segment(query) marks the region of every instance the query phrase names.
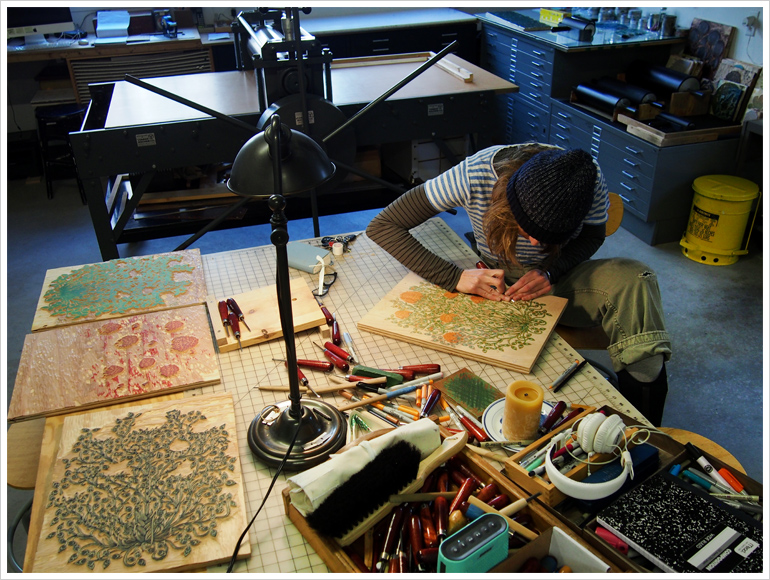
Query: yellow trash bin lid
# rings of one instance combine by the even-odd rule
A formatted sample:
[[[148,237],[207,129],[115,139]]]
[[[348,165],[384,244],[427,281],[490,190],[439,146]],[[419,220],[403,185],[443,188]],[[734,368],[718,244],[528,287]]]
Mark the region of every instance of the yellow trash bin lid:
[[[757,184],[747,179],[729,175],[707,175],[696,178],[693,183],[692,187],[695,192],[707,198],[729,201],[746,201],[754,199],[758,194],[759,188]]]

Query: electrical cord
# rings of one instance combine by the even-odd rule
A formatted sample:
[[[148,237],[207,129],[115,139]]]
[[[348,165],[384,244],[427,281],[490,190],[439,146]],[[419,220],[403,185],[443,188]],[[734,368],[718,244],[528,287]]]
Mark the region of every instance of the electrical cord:
[[[31,511],[33,500],[31,497],[24,505],[22,509],[18,512],[14,519],[8,528],[7,539],[7,550],[9,559],[14,572],[23,573],[22,565],[17,562],[13,549],[13,544],[16,531],[26,513]]]
[[[279,476],[282,472],[286,462],[291,453],[297,438],[302,423],[301,418],[297,422],[297,426],[289,446],[271,482],[259,507],[254,515],[242,533],[238,540],[226,572],[231,573],[236,561],[237,556],[243,540],[246,535],[265,504]]]

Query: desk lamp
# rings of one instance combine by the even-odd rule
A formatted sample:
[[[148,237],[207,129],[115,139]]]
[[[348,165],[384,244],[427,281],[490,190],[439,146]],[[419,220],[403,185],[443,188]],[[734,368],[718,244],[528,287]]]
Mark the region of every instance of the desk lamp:
[[[346,437],[346,420],[335,407],[316,399],[301,400],[297,368],[287,250],[286,246],[289,239],[284,211],[286,204],[284,196],[304,192],[329,180],[335,172],[335,167],[323,150],[313,139],[282,124],[278,114],[273,114],[265,130],[251,138],[241,149],[234,160],[227,186],[235,194],[247,197],[268,198],[268,205],[273,212],[270,222],[272,226],[271,241],[276,248],[276,284],[280,319],[285,345],[290,391],[289,400],[265,408],[251,423],[248,433],[248,443],[253,453],[268,465],[275,466],[281,463],[297,433],[296,439],[286,463],[288,469],[300,470],[314,466],[344,445]]]

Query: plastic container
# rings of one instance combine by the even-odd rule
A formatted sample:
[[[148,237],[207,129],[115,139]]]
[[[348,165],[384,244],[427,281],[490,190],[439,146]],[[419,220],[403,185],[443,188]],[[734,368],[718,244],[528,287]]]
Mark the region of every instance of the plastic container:
[[[693,183],[694,194],[691,212],[686,231],[680,242],[684,254],[692,260],[709,265],[729,265],[735,263],[741,255],[748,253],[748,235],[745,248],[741,248],[753,202],[759,195],[758,185],[746,179],[728,175],[709,175],[696,178]]]

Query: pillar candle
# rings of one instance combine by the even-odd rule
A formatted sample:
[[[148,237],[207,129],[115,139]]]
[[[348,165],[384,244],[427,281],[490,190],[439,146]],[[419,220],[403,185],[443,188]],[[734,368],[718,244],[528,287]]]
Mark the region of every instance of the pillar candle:
[[[537,384],[523,379],[511,383],[507,388],[503,417],[503,437],[507,440],[521,440],[536,439],[541,417],[541,412],[544,395],[543,389]]]

